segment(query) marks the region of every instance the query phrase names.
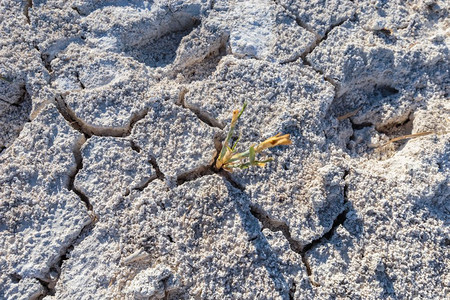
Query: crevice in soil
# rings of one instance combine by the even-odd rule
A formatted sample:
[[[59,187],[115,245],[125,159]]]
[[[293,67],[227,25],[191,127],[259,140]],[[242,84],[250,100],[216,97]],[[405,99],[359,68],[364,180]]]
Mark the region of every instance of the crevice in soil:
[[[152,166],[155,171],[156,175],[156,179],[158,179],[164,182],[165,176],[161,171],[157,163],[156,158],[152,156],[149,161],[149,162]]]
[[[217,120],[207,112],[203,111],[199,108],[196,106],[187,104],[185,100],[185,95],[186,95],[188,91],[187,89],[183,87],[180,91],[178,97],[176,104],[184,108],[188,109],[192,112],[203,122],[209,126],[218,128],[222,130],[225,126],[219,121]]]
[[[60,256],[54,265],[50,268],[49,277],[44,280],[38,279],[46,290],[44,297],[48,295],[55,295],[55,288],[56,284],[59,279],[63,262],[68,259],[68,254],[74,249],[74,245],[80,242],[82,237],[86,236],[93,228],[98,220],[98,216],[94,213],[93,207],[88,198],[81,190],[75,187],[74,183],[76,176],[83,167],[81,148],[88,138],[82,136],[77,142],[73,149],[73,154],[77,165],[69,175],[68,190],[74,192],[80,199],[86,207],[91,218],[91,220],[88,224],[84,226],[76,238],[62,251]]]
[[[10,103],[9,101],[5,100],[0,97],[0,102],[4,103],[11,106],[19,107],[19,104],[15,103]]]
[[[226,180],[235,188],[243,192],[244,190],[245,192],[245,187],[239,183],[237,182],[232,178],[230,173],[222,169],[220,170],[216,173]]]
[[[317,47],[324,41],[328,38],[329,33],[335,28],[340,26],[348,20],[350,20],[354,17],[351,17],[344,19],[332,25],[327,29],[322,37],[318,36],[316,40],[308,50],[303,53],[301,57],[303,61],[307,61],[306,56],[313,52],[315,49]]]
[[[49,55],[42,52],[36,44],[34,47],[40,54],[40,57],[43,64],[46,69],[49,73],[52,73],[53,71],[51,65],[51,60]]]
[[[20,274],[13,273],[15,274],[10,274],[8,275],[12,281],[12,282],[17,283],[18,283],[22,280],[22,276],[18,275]]]
[[[78,119],[72,110],[67,107],[67,105],[64,100],[64,95],[60,94],[56,96],[56,106],[59,112],[69,124],[72,128],[78,131],[83,134],[87,138],[88,138],[92,136],[91,132],[84,129],[83,123]]]
[[[410,112],[400,117],[396,120],[393,122],[388,123],[384,125],[380,125],[374,127],[380,133],[386,134],[386,135],[390,137],[400,135],[408,135],[412,133],[413,125],[413,114],[414,113]]]
[[[319,286],[319,284],[313,281],[312,277],[311,279],[312,271],[310,265],[306,257],[306,252],[300,242],[297,241],[292,238],[288,225],[283,222],[278,221],[271,219],[265,211],[259,207],[255,205],[250,205],[250,212],[262,225],[261,229],[267,228],[273,232],[282,232],[282,233],[290,245],[290,249],[300,255],[303,263],[305,267],[311,284],[315,286]]]
[[[352,127],[352,128],[354,131],[357,130],[361,130],[368,127],[371,127],[373,124],[369,122],[358,123],[354,123],[351,119],[349,119],[351,123]]]
[[[83,167],[83,162],[82,158],[81,149],[82,145],[88,140],[84,137],[83,136],[74,148],[73,152],[75,159],[76,163],[76,167],[73,171],[69,176],[69,182],[68,187],[69,191],[73,191],[83,202],[87,208],[88,210],[92,212],[93,208],[88,198],[81,190],[77,189],[74,185],[75,178],[76,176]]]
[[[39,295],[36,299],[43,299],[47,296],[49,295],[52,296],[56,293],[55,292],[54,288],[50,287],[52,286],[52,283],[45,281],[39,278],[34,278],[39,281],[44,290],[43,294]]]
[[[192,181],[204,176],[211,175],[215,173],[214,168],[211,166],[201,166],[197,168],[184,173],[178,176],[176,181],[178,186],[179,186],[185,183],[185,182]]]
[[[220,153],[222,146],[221,138],[220,134],[216,134],[214,138],[214,143],[216,151],[214,156],[211,161],[209,165],[200,166],[196,168],[178,176],[176,181],[178,186],[184,184],[185,182],[192,181],[204,176],[215,174],[217,174],[226,180],[235,188],[241,191],[245,191],[245,187],[240,184],[232,179],[230,173],[222,169],[216,169],[215,163]]]
[[[261,208],[255,205],[250,205],[250,212],[255,218],[259,220],[262,225],[261,229],[267,228],[273,232],[282,232],[289,244],[291,250],[299,254],[305,267],[311,284],[317,287],[321,285],[312,279],[312,268],[306,256],[307,252],[326,239],[329,240],[335,232],[338,226],[343,225],[346,220],[346,216],[350,209],[347,205],[348,201],[348,183],[345,183],[343,189],[343,202],[344,210],[336,217],[330,230],[325,233],[320,237],[305,245],[303,245],[299,242],[293,239],[291,235],[289,226],[286,223],[271,219],[269,215]],[[343,176],[343,180],[345,181],[350,172],[346,170]],[[291,288],[289,295],[293,297],[295,290],[295,284],[293,287],[293,293]]]
[[[71,6],[72,9],[78,13],[78,15],[82,16],[86,16],[86,15],[81,13],[78,7],[74,6]]]
[[[296,290],[296,284],[297,283],[293,282],[291,287],[289,291],[289,300],[293,300],[296,298],[294,298]]]
[[[75,76],[80,85],[81,89],[85,89],[85,85],[84,84],[80,79],[80,75],[78,71],[76,73],[75,71]]]
[[[29,11],[33,6],[33,1],[31,0],[24,0],[25,3],[24,4],[23,13],[27,21],[27,24],[31,24],[30,16],[29,15]]]
[[[229,182],[231,186],[241,191],[245,191],[245,186],[244,186],[237,182],[232,178],[231,173],[223,169],[217,169],[215,165],[217,159],[219,155],[222,148],[222,143],[221,141],[222,137],[220,133],[219,133],[214,136],[214,145],[216,150],[214,156],[211,160],[210,164],[198,167],[185,173],[178,176],[176,181],[178,187],[186,182],[195,180],[201,177],[216,174],[220,176],[224,179]]]
[[[260,221],[262,225],[262,229],[267,228],[274,232],[278,232],[278,231],[282,232],[285,237],[289,243],[291,250],[301,255],[303,247],[299,242],[294,240],[291,235],[289,228],[284,222],[277,221],[270,218],[268,214],[261,208],[255,205],[250,205],[250,211],[252,215]]]
[[[151,156],[150,160],[148,161],[152,166],[155,172],[155,174],[149,178],[144,183],[137,187],[134,187],[133,190],[142,191],[152,182],[157,179],[163,181],[165,180],[165,176],[160,170],[155,157]],[[139,147],[135,145],[139,149],[138,153],[140,152],[140,148]],[[133,150],[133,145],[132,148]]]
[[[70,108],[68,106],[65,101],[65,94],[60,94],[56,96],[56,102],[58,110],[61,114],[71,126],[73,128],[78,131],[82,133],[87,137],[91,137],[93,135],[97,136],[112,137],[125,137],[130,135],[132,130],[134,126],[138,121],[143,119],[148,113],[148,109],[145,109],[140,112],[135,114],[132,116],[128,125],[124,127],[100,127],[92,126],[87,124],[82,120],[76,116],[75,112]]]
[[[346,219],[346,216],[349,210],[347,207],[346,209],[336,217],[330,230],[325,233],[320,237],[314,240],[308,244],[304,246],[303,250],[305,253],[324,241],[325,239],[328,240],[332,237],[336,230],[338,226],[343,225]]]
[[[141,148],[132,140],[128,141],[130,142],[130,146],[132,150],[138,153],[142,152],[141,151]]]
[[[311,63],[307,60],[306,56],[313,52],[317,46],[319,46],[323,41],[327,39],[330,32],[335,28],[340,26],[348,20],[352,20],[354,17],[354,15],[347,18],[336,23],[331,25],[325,32],[323,36],[321,36],[310,26],[301,20],[298,16],[294,14],[285,6],[281,4],[276,0],[273,0],[275,4],[282,7],[287,14],[291,15],[295,18],[296,24],[300,27],[313,34],[316,38],[314,42],[301,54],[295,58],[288,61],[281,63],[284,64],[291,63],[301,59],[304,65],[312,67],[315,71],[324,76],[325,80],[331,83],[332,85],[337,86],[336,81],[329,77],[324,75],[322,71],[313,67]]]
[[[159,178],[158,177],[157,175],[156,175],[154,175],[152,176],[142,184],[139,186],[133,188],[133,190],[142,191],[153,181]]]
[[[11,103],[7,101],[0,98],[0,102],[7,105],[0,116],[0,129],[8,133],[3,138],[2,144],[0,144],[0,154],[6,149],[12,145],[14,141],[20,134],[24,127],[26,123],[31,122],[30,118],[30,114],[32,109],[32,102],[31,97],[28,92],[25,85],[20,85],[21,94],[15,103]]]
[[[318,38],[318,34],[312,29],[312,27],[303,22],[300,18],[291,12],[289,10],[286,6],[280,3],[276,0],[273,0],[276,5],[282,7],[284,10],[288,15],[292,15],[294,18],[298,26],[301,27],[309,32],[313,34]]]
[[[353,148],[351,145],[351,141],[356,141],[356,135],[355,135],[357,130],[361,130],[365,128],[373,126],[373,124],[369,122],[357,123],[355,123],[349,116],[348,120],[350,121],[352,128],[352,134],[349,138],[346,145],[347,149],[351,150]]]
[[[324,240],[330,240],[336,231],[339,226],[343,225],[346,220],[348,211],[351,210],[347,204],[349,202],[348,197],[348,191],[349,187],[347,182],[345,182],[347,177],[350,173],[350,171],[345,169],[343,177],[344,182],[343,193],[343,205],[344,209],[334,220],[332,226],[329,231],[325,232],[322,236],[303,246],[302,251],[302,259],[305,265],[307,265],[308,275],[312,275],[312,271],[308,260],[306,256],[306,253],[315,247],[319,244],[324,242]]]
[[[221,172],[215,168],[215,163],[221,150],[222,144],[220,140],[221,135],[217,134],[214,137],[214,145],[216,150],[214,155],[211,160],[210,164],[198,167],[192,170],[188,171],[183,174],[179,175],[176,180],[178,187],[186,182],[195,180],[201,177],[214,174]]]

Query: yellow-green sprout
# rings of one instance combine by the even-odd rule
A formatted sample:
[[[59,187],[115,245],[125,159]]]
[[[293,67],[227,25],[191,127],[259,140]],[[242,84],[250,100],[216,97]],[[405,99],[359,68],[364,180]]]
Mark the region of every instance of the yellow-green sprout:
[[[257,166],[264,167],[266,163],[274,160],[271,158],[262,161],[256,160],[256,155],[266,149],[280,145],[292,145],[289,134],[280,135],[281,133],[269,138],[258,145],[252,145],[247,151],[239,153],[235,151],[239,138],[235,142],[230,148],[229,144],[238,120],[244,111],[248,103],[244,103],[242,110],[234,110],[229,130],[226,138],[224,142],[220,153],[216,161],[216,168],[219,169],[223,168],[228,171],[232,171],[233,168],[237,168],[244,169],[254,165]]]

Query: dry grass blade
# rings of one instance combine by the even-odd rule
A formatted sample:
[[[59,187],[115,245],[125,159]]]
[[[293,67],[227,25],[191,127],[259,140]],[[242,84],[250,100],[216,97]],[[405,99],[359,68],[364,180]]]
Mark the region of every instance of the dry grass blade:
[[[341,121],[356,115],[361,109],[361,107],[360,107],[355,110],[347,113],[341,116],[337,117],[338,120]]]
[[[251,166],[265,167],[266,163],[273,160],[270,158],[266,160],[260,161],[256,159],[256,155],[266,149],[281,145],[292,145],[289,134],[282,135],[280,133],[267,139],[261,143],[255,146],[252,146],[246,151],[238,153],[235,149],[239,139],[230,147],[229,143],[231,139],[238,120],[244,111],[247,105],[245,102],[242,109],[233,111],[232,119],[229,131],[223,144],[215,165],[217,169],[223,169],[227,171],[232,171],[233,168],[245,169]]]
[[[379,147],[382,147],[387,146],[387,145],[395,142],[404,140],[409,139],[425,136],[433,134],[446,134],[450,132],[448,131],[447,131],[439,133],[431,131],[425,131],[427,132],[422,132],[406,135],[400,136],[392,139],[388,141],[384,144]]]

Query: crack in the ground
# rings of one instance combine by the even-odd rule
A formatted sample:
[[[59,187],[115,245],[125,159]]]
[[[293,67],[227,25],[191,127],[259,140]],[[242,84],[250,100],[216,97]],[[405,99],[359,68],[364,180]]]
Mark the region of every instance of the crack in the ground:
[[[23,11],[23,13],[27,21],[27,24],[31,24],[30,16],[29,15],[29,11],[33,6],[33,1],[31,0],[25,0]]]
[[[152,182],[157,179],[158,179],[164,182],[165,178],[165,176],[161,171],[158,165],[155,157],[151,156],[149,161],[148,161],[152,166],[155,172],[155,175],[154,175],[149,178],[143,183],[139,186],[133,188],[133,190],[142,191]],[[132,149],[135,149],[133,146],[132,147]],[[141,150],[137,151],[140,152],[140,151]]]
[[[302,28],[311,33],[316,37],[315,41],[310,45],[306,48],[304,52],[289,60],[283,62],[280,64],[286,64],[295,62],[301,58],[303,64],[311,67],[315,71],[324,77],[324,79],[331,84],[336,88],[338,87],[337,82],[332,78],[324,74],[322,70],[315,68],[307,58],[307,55],[311,54],[321,43],[327,39],[330,32],[335,28],[340,26],[344,23],[349,20],[353,20],[356,14],[353,15],[340,21],[336,23],[331,25],[325,32],[323,36],[321,36],[310,26],[302,21],[299,17],[294,15],[297,25]],[[287,7],[281,4],[276,0],[274,0],[274,4],[281,6],[285,11],[287,13],[291,15],[292,14]]]
[[[78,15],[83,16],[87,16],[84,14],[82,14],[78,7],[74,6],[71,6],[71,10],[72,9],[78,13]]]
[[[289,291],[289,300],[294,300],[296,290],[297,286],[296,288],[296,284],[297,283],[293,282],[291,287]]]
[[[292,238],[289,226],[286,223],[271,219],[269,215],[261,207],[254,205],[250,205],[250,211],[253,216],[260,221],[262,225],[262,229],[267,228],[273,232],[282,232],[282,233],[288,242],[291,250],[299,254],[305,267],[311,284],[316,287],[320,286],[320,283],[315,282],[312,277],[312,269],[306,255],[308,251],[312,249],[317,245],[323,242],[324,239],[329,240],[333,235],[339,226],[345,223],[347,214],[350,210],[347,205],[348,201],[348,183],[345,183],[343,189],[343,196],[344,200],[343,203],[344,209],[334,220],[331,228],[320,237],[305,245],[302,244]],[[343,176],[343,180],[345,181],[350,172],[346,170]],[[295,293],[295,288],[292,294]]]
[[[177,186],[179,186],[185,183],[186,182],[192,181],[204,176],[215,174],[214,170],[212,166],[199,166],[199,167],[184,173],[178,176],[176,180]]]
[[[261,208],[255,205],[250,205],[250,212],[262,225],[261,229],[267,228],[273,232],[281,232],[284,236],[288,242],[291,250],[300,255],[303,263],[306,269],[310,282],[314,286],[319,286],[319,284],[313,281],[312,276],[312,272],[311,267],[306,257],[306,252],[300,242],[293,239],[291,235],[289,226],[283,222],[278,221],[271,219],[269,215]]]
[[[56,292],[55,287],[59,279],[63,262],[68,259],[68,254],[74,249],[74,245],[80,242],[81,237],[86,236],[86,234],[92,230],[98,220],[98,216],[94,213],[93,207],[88,198],[81,190],[75,187],[74,183],[76,176],[83,167],[83,165],[81,149],[88,139],[84,136],[81,136],[74,146],[73,151],[74,159],[75,157],[76,166],[69,175],[69,179],[67,187],[68,190],[76,194],[86,207],[91,220],[91,221],[82,228],[76,238],[74,238],[70,244],[62,250],[59,257],[54,265],[50,267],[49,278],[43,279],[37,278],[45,289],[44,295],[42,295],[42,298],[49,295],[55,295]]]
[[[34,47],[38,52],[39,52],[42,63],[46,70],[50,73],[54,72],[53,71],[51,66],[51,62],[50,57],[48,54],[44,54],[39,48],[36,44]]]
[[[308,60],[307,59],[306,56],[313,52],[322,42],[328,39],[328,36],[331,31],[337,27],[341,26],[341,25],[347,21],[352,19],[354,17],[352,16],[349,17],[344,19],[336,23],[331,25],[325,32],[323,36],[317,36],[317,33],[316,35],[317,37],[315,41],[310,48],[301,55],[301,58],[304,62]]]
[[[325,239],[328,240],[332,237],[336,230],[337,230],[338,226],[343,225],[346,220],[347,213],[349,212],[349,208],[345,208],[344,211],[339,214],[334,220],[331,229],[323,234],[322,236],[314,240],[308,244],[303,247],[303,250],[305,253],[324,241]]]
[[[215,163],[219,155],[222,148],[222,142],[220,141],[221,137],[219,134],[216,134],[214,138],[214,145],[216,150],[214,156],[211,161],[209,165],[200,166],[192,170],[186,172],[178,176],[176,182],[178,187],[186,182],[192,181],[204,176],[215,174],[217,174],[229,182],[234,188],[244,191],[245,187],[241,185],[237,182],[232,179],[230,173],[222,169],[216,169]]]
[[[79,142],[78,142],[73,151],[76,163],[76,167],[73,172],[69,175],[69,181],[68,188],[69,190],[74,192],[83,202],[86,206],[88,210],[92,212],[93,208],[88,198],[81,190],[77,189],[74,185],[75,178],[76,176],[83,167],[83,162],[82,157],[81,148],[83,145],[88,139],[84,137],[83,136]]]
[[[152,166],[155,171],[156,175],[156,179],[158,179],[164,182],[165,176],[161,171],[157,163],[156,158],[152,156],[149,161],[149,162]]]
[[[58,110],[61,114],[71,126],[73,128],[78,131],[82,133],[87,137],[95,136],[112,137],[125,137],[130,135],[133,128],[136,123],[144,118],[148,113],[148,108],[144,109],[138,113],[137,113],[132,116],[128,125],[124,127],[108,127],[110,128],[92,126],[85,123],[83,120],[76,116],[75,112],[68,106],[64,99],[67,93],[63,94],[58,94],[56,97],[56,102]]]
[[[35,278],[37,277],[33,278],[35,279],[40,283],[44,290],[42,294],[37,295],[37,299],[41,300],[42,299],[49,295],[52,296],[56,293],[55,292],[53,288],[52,288],[50,283],[39,278]]]
[[[323,242],[324,239],[329,240],[333,235],[336,231],[339,226],[343,225],[346,220],[347,214],[350,209],[348,205],[349,202],[348,197],[348,184],[345,179],[350,175],[350,171],[346,169],[342,178],[344,180],[343,195],[343,205],[344,209],[334,220],[332,226],[329,231],[325,232],[322,236],[314,240],[308,244],[303,247],[303,251],[306,252],[312,249],[317,245]]]
[[[361,130],[365,128],[373,126],[373,124],[369,122],[357,123],[355,123],[349,116],[348,120],[350,121],[352,128],[352,134],[349,138],[346,145],[347,149],[351,150],[351,141],[355,141],[356,139],[356,138],[355,134],[357,130]]]
[[[84,84],[80,79],[80,75],[78,71],[76,73],[75,71],[75,76],[80,85],[81,89],[85,89],[85,85]]]
[[[290,16],[294,18],[298,26],[301,27],[309,32],[313,34],[318,38],[318,34],[312,29],[312,27],[303,22],[301,19],[290,11],[289,10],[286,6],[280,3],[276,0],[274,0],[272,1],[276,4],[275,5],[279,6]]]
[[[23,91],[19,98],[19,100],[13,103],[10,102],[4,98],[0,94],[0,101],[10,106],[19,107],[21,107],[21,105],[27,98],[27,97],[31,99],[25,84],[19,86],[21,87],[19,88],[24,90]]]
[[[155,171],[155,175],[152,176],[140,186],[133,188],[135,190],[142,191],[153,181],[157,179],[158,179],[164,182],[165,178],[165,176],[161,171],[155,157],[150,155],[150,159],[148,161],[151,165],[152,166],[154,171]],[[138,153],[142,152],[141,151],[141,148],[132,140],[130,140],[130,146],[132,150]],[[128,192],[125,194],[127,195],[130,193]]]
[[[353,131],[360,130],[365,129],[363,128],[371,127],[373,124],[369,122],[357,123],[354,122],[350,119],[349,119],[352,126]]]
[[[11,103],[8,101],[2,98],[1,97],[0,95],[0,102],[4,103],[11,106],[19,107],[20,105],[17,103]]]
[[[212,116],[207,112],[203,111],[199,108],[196,106],[187,104],[185,100],[185,96],[188,92],[187,88],[184,87],[180,90],[176,104],[184,108],[188,109],[192,112],[203,122],[209,126],[218,128],[222,130],[225,126],[219,121]]]

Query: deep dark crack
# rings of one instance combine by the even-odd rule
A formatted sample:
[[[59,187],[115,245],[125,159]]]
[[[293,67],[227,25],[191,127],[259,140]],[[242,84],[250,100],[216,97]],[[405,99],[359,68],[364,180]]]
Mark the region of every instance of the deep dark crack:
[[[85,205],[91,218],[90,222],[82,228],[80,232],[74,240],[66,247],[62,251],[59,257],[56,261],[50,268],[49,274],[48,278],[42,279],[38,279],[44,287],[45,289],[44,297],[48,295],[55,295],[55,288],[56,284],[59,279],[63,262],[69,258],[69,253],[74,249],[74,245],[80,242],[93,228],[98,220],[98,216],[94,213],[93,207],[88,198],[83,192],[74,185],[74,183],[76,176],[83,167],[83,163],[81,149],[88,139],[83,135],[77,142],[73,150],[76,166],[69,175],[68,190],[75,193]]]
[[[287,224],[271,219],[267,213],[259,207],[255,205],[250,205],[250,212],[262,225],[262,229],[267,228],[273,232],[282,232],[282,233],[288,242],[291,250],[299,254],[305,267],[311,284],[315,286],[319,286],[319,284],[313,281],[312,277],[311,279],[312,271],[310,265],[306,257],[306,252],[300,242],[293,239],[291,235],[290,230]]]
[[[93,135],[97,136],[110,137],[125,137],[130,135],[135,124],[139,121],[146,117],[148,113],[148,108],[144,109],[137,113],[132,116],[128,125],[124,127],[108,127],[110,128],[102,127],[90,126],[77,116],[73,110],[68,106],[65,100],[65,96],[69,93],[64,93],[56,95],[56,102],[58,110],[70,125],[74,129],[82,133],[87,137],[91,137]]]
[[[50,282],[45,281],[39,278],[34,278],[39,281],[39,282],[43,288],[44,289],[44,293],[40,295],[39,295],[37,299],[42,299],[46,296],[50,295],[51,296],[55,295],[55,292],[54,287],[51,286],[54,285]]]
[[[186,103],[185,99],[185,95],[186,95],[188,91],[187,89],[183,87],[180,91],[178,96],[178,100],[176,104],[184,108],[188,109],[192,112],[203,122],[209,126],[218,128],[222,130],[225,126],[219,121],[212,116],[212,115],[207,112],[203,111],[199,108],[197,106],[191,105]]]
[[[305,267],[311,284],[317,287],[321,285],[312,279],[312,269],[306,255],[308,251],[312,249],[317,245],[331,238],[339,226],[344,224],[346,220],[347,214],[350,210],[347,204],[348,202],[348,183],[345,183],[343,189],[343,202],[344,210],[334,219],[332,227],[320,237],[305,245],[302,244],[292,238],[289,226],[285,223],[271,219],[269,215],[261,208],[255,205],[250,205],[250,211],[253,216],[259,220],[262,225],[262,229],[267,228],[273,232],[282,232],[289,244],[291,250],[299,254]],[[343,180],[345,181],[350,172],[346,170],[343,176]],[[289,295],[293,297],[295,290],[295,285],[293,292],[290,291]]]
[[[80,75],[78,71],[76,72],[75,73],[76,78],[80,85],[81,89],[85,89],[85,85],[84,84],[80,79]]]
[[[286,239],[289,243],[291,250],[301,255],[303,247],[299,242],[294,240],[291,236],[290,230],[287,224],[271,219],[267,213],[261,208],[255,205],[250,205],[250,213],[260,221],[262,225],[262,229],[267,228],[274,232],[278,232],[278,231],[282,232]]]
[[[83,167],[83,162],[82,158],[81,149],[82,145],[87,141],[87,139],[83,137],[81,141],[78,142],[73,151],[76,163],[76,167],[73,172],[69,175],[69,180],[68,189],[78,195],[79,197],[83,202],[86,206],[89,211],[90,211],[94,210],[87,196],[80,190],[76,188],[74,184],[75,178],[76,176]]]
[[[281,7],[288,15],[293,15],[294,18],[298,26],[301,27],[309,32],[314,34],[317,38],[318,37],[317,33],[314,31],[312,27],[308,25],[304,22],[297,16],[296,16],[291,12],[289,10],[286,6],[280,3],[276,0],[273,0],[276,5]]]
[[[142,152],[141,151],[141,149],[139,145],[137,145],[135,141],[131,140],[130,141],[130,146],[132,150],[138,153]]]
[[[307,61],[306,56],[311,53],[324,41],[328,39],[328,36],[331,31],[337,27],[341,26],[341,25],[347,21],[352,19],[354,17],[352,16],[348,18],[346,18],[336,23],[331,25],[325,32],[323,36],[319,36],[316,34],[317,37],[316,40],[310,48],[302,54],[302,59],[303,61]]]
[[[69,124],[72,128],[83,134],[86,138],[88,138],[92,136],[92,132],[86,131],[83,127],[83,125],[73,112],[73,111],[68,108],[67,105],[64,100],[64,95],[60,94],[56,96],[56,106],[59,112]]]
[[[23,11],[23,13],[26,19],[28,24],[31,24],[30,16],[29,15],[29,11],[33,6],[33,1],[31,0],[25,0]]]
[[[48,54],[43,53],[37,45],[35,45],[34,48],[39,52],[41,60],[43,65],[49,73],[52,73],[53,71],[51,66],[51,62],[50,57]]]
[[[320,237],[314,240],[310,243],[304,246],[303,250],[305,253],[320,244],[325,240],[329,240],[333,235],[338,227],[338,226],[343,225],[346,220],[346,216],[349,210],[347,207],[342,213],[341,213],[334,219],[333,224],[329,231],[325,233]]]
[[[138,187],[135,187],[134,190],[142,191],[153,181],[157,179],[163,181],[165,180],[165,176],[161,171],[155,157],[151,156],[148,162],[151,164],[155,172],[155,175],[151,176],[148,180]],[[130,141],[130,146],[132,150],[138,153],[140,153],[141,152],[141,148],[137,145],[135,141],[131,140]],[[128,192],[126,195],[130,194]]]
[[[209,165],[205,166],[201,166],[189,171],[182,174],[178,176],[176,181],[178,186],[182,185],[186,182],[195,180],[201,177],[214,174],[215,172],[213,167]]]
[[[13,273],[15,274],[10,274],[8,275],[10,278],[14,283],[18,283],[22,280],[22,276],[19,275],[19,274]]]
[[[157,163],[156,158],[152,156],[149,161],[149,162],[152,166],[155,172],[155,174],[148,178],[144,183],[137,187],[133,188],[135,190],[142,191],[153,181],[157,179],[164,181],[165,177],[165,176],[161,171]],[[139,149],[138,153],[140,152],[140,148],[137,149]],[[132,148],[133,150],[133,145]]]
[[[296,289],[296,284],[297,283],[293,282],[291,287],[289,291],[289,300],[294,300]]]
[[[184,184],[185,182],[192,181],[204,176],[215,174],[217,174],[226,180],[235,188],[241,190],[239,191],[244,191],[246,188],[231,178],[230,173],[222,169],[217,169],[215,165],[217,159],[219,155],[222,148],[221,135],[217,133],[214,137],[214,145],[216,150],[214,156],[211,161],[209,165],[200,166],[192,170],[186,172],[182,174],[177,177],[177,186]]]
[[[368,127],[371,127],[373,124],[369,122],[358,123],[354,123],[351,119],[349,119],[351,123],[352,127],[352,128],[354,131],[357,130],[361,130]]]
[[[165,176],[161,171],[157,163],[156,158],[152,156],[149,161],[149,162],[152,166],[155,171],[156,175],[156,179],[158,179],[164,181],[165,177]]]
[[[305,253],[324,241],[325,239],[327,240],[331,239],[333,235],[339,226],[343,225],[346,220],[348,213],[350,209],[348,205],[349,202],[348,197],[349,187],[347,182],[345,182],[347,178],[350,174],[350,170],[345,170],[343,177],[344,182],[343,193],[343,205],[344,209],[334,220],[332,226],[329,231],[328,231],[318,238],[303,247],[303,252]]]

